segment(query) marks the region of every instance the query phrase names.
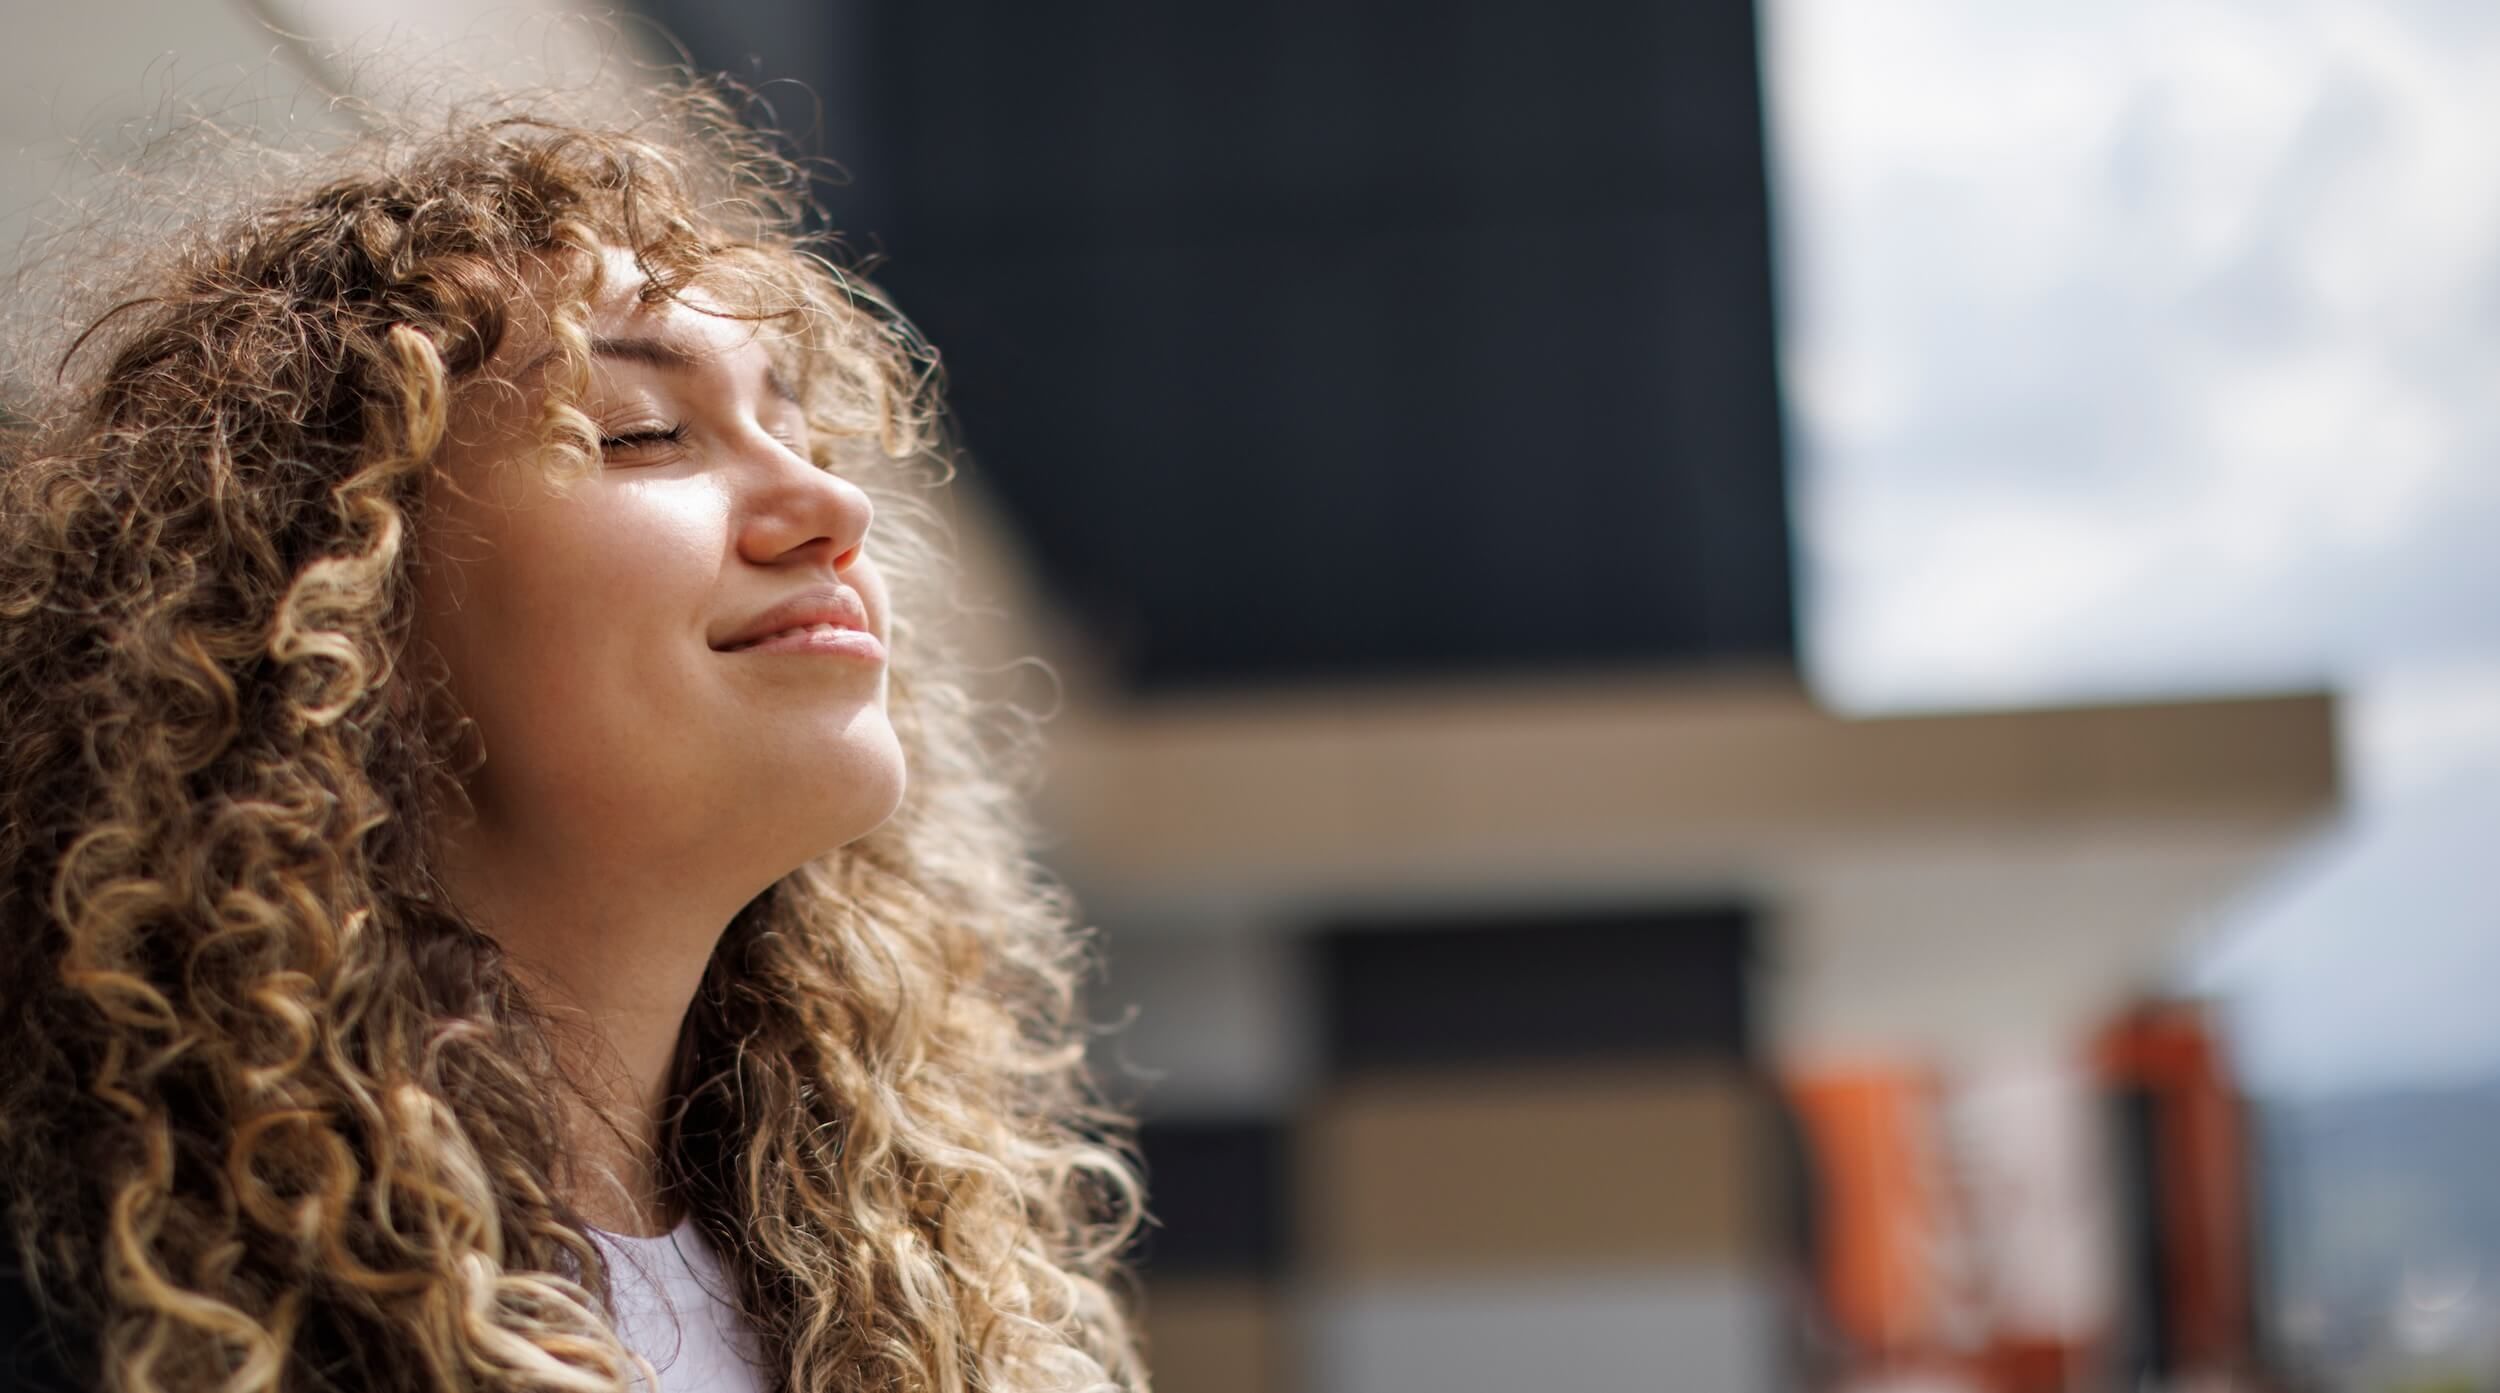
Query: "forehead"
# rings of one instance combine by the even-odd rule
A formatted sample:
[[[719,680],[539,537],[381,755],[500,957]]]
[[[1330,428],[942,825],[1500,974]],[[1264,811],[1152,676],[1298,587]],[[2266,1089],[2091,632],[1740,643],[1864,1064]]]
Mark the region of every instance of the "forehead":
[[[584,309],[584,326],[595,340],[657,340],[705,357],[733,354],[751,344],[787,337],[774,331],[773,322],[733,299],[721,278],[698,278],[668,294],[651,294],[651,281],[627,250],[611,247],[602,252],[600,286]]]
[[[591,387],[618,362],[658,366],[706,366],[760,344],[766,357],[777,360],[793,346],[793,334],[777,319],[744,302],[760,297],[740,294],[732,276],[699,277],[667,294],[652,294],[650,278],[625,248],[610,246],[601,249],[598,284],[567,318],[579,324],[593,344]],[[578,283],[552,262],[542,262],[528,274],[502,340],[476,385],[538,397],[551,386],[545,374],[559,356],[553,325],[554,312]],[[601,354],[598,346],[616,342],[666,346],[671,354]]]

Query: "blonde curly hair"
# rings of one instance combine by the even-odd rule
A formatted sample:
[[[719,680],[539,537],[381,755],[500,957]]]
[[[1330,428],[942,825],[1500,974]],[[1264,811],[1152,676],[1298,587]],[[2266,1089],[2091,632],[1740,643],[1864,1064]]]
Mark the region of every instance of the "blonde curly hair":
[[[1142,1387],[1116,1259],[1139,1219],[1125,1131],[1088,1088],[1075,988],[1087,960],[1062,895],[1033,867],[1005,752],[1022,744],[924,620],[942,593],[933,357],[870,289],[811,248],[804,170],[700,84],[671,90],[634,122],[597,127],[501,107],[365,137],[138,261],[42,383],[18,380],[0,458],[0,1058],[0,1184],[25,1276],[79,1369],[110,1390],[613,1390],[637,1372],[606,1311],[607,1267],[566,1195],[567,1160],[545,1122],[580,1097],[558,1069],[547,1022],[499,949],[442,891],[435,829],[459,797],[458,732],[407,652],[434,450],[527,295],[548,302],[561,362],[543,432],[556,457],[597,448],[562,386],[587,380],[583,322],[604,246],[630,248],[658,295],[733,278],[758,316],[788,326],[819,466],[844,469],[879,499],[879,551],[896,593],[890,710],[912,774],[904,804],[885,826],[784,876],[729,923],[686,1020],[659,1142],[662,1181],[717,1248],[787,1390]]]

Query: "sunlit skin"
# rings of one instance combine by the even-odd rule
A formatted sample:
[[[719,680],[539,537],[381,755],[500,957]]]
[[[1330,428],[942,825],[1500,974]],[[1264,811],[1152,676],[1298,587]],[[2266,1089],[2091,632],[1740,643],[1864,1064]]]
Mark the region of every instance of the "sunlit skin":
[[[904,787],[903,756],[886,712],[887,667],[874,655],[716,651],[713,643],[793,594],[832,586],[855,591],[873,635],[888,635],[888,596],[866,547],[873,506],[856,485],[809,462],[804,416],[773,373],[762,328],[671,303],[639,305],[631,260],[610,256],[610,284],[588,326],[600,349],[585,410],[610,443],[598,475],[565,488],[524,466],[545,393],[530,367],[547,349],[544,334],[515,329],[487,376],[517,375],[517,388],[464,395],[442,454],[419,589],[421,650],[439,654],[453,696],[475,725],[484,760],[465,781],[475,816],[445,830],[447,886],[567,1021],[565,1067],[588,1085],[624,1138],[584,1115],[571,1119],[567,1140],[588,1178],[571,1198],[592,1223],[617,1232],[663,1232],[672,1218],[653,1181],[647,1148],[679,1030],[711,952],[735,911],[792,869],[872,830],[893,813]]]

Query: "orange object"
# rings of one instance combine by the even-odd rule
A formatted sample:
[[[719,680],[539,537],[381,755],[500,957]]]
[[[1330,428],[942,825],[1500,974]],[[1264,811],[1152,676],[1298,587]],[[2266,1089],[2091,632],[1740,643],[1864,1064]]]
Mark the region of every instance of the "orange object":
[[[1935,1355],[1947,1347],[1951,1290],[1941,1256],[1951,1223],[1933,1132],[1938,1085],[1923,1069],[1850,1066],[1793,1074],[1785,1084],[1805,1134],[1815,1188],[1815,1267],[1825,1310],[1840,1333],[1860,1352],[1888,1365]]]

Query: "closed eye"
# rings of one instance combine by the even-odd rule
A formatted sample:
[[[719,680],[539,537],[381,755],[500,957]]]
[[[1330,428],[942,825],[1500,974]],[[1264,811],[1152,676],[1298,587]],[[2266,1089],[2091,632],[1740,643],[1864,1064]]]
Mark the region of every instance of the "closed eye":
[[[687,434],[686,426],[682,423],[664,429],[655,428],[639,430],[603,437],[599,445],[603,452],[625,452],[683,443]]]

